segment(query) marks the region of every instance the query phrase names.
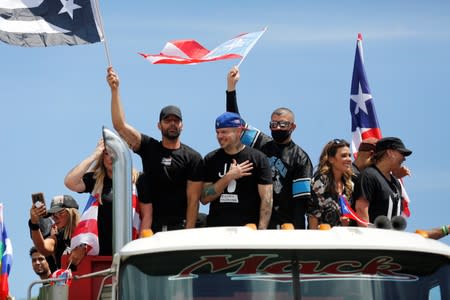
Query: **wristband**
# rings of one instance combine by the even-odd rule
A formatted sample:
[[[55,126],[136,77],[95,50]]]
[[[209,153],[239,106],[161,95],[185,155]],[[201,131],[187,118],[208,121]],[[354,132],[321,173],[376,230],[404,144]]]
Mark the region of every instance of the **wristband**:
[[[448,226],[444,225],[445,226],[442,226],[441,230],[445,237],[446,236],[449,234]]]
[[[31,222],[31,218],[28,222],[29,229],[32,231],[35,231],[40,229],[40,228],[39,224],[35,224]]]

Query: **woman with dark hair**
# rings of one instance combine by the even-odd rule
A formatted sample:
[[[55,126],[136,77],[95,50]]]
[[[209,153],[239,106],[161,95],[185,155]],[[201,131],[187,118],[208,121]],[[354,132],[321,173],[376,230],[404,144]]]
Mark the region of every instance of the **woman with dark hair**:
[[[342,139],[334,139],[326,144],[321,153],[318,166],[311,183],[311,191],[312,197],[307,209],[309,229],[317,229],[320,224],[328,224],[331,226],[348,226],[349,219],[342,216],[339,201],[339,196],[345,196],[347,199],[351,198],[353,189],[352,174],[352,164],[350,148],[348,142]]]

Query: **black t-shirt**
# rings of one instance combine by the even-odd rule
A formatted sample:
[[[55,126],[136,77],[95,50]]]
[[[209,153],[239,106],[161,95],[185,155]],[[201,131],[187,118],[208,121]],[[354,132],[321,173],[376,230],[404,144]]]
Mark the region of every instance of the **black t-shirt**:
[[[144,197],[152,200],[143,200],[143,202],[152,202],[153,206],[153,224],[158,225],[169,225],[182,223],[186,219],[187,201],[187,196],[186,189],[188,180],[196,182],[203,181],[204,166],[201,155],[187,145],[181,144],[180,148],[174,150],[164,148],[162,143],[144,134],[141,134],[141,144],[140,148],[136,153],[141,156],[147,189],[148,195]]]
[[[216,182],[227,173],[234,158],[238,164],[248,160],[253,163],[252,175],[242,177],[236,180],[231,181],[227,187],[219,197],[210,203],[210,208],[207,220],[208,226],[241,226],[250,223],[258,224],[261,201],[258,190],[258,184],[272,184],[272,176],[268,160],[264,154],[258,150],[246,147],[235,155],[229,155],[225,153],[223,149],[218,149],[208,154],[205,158],[205,182]]]
[[[112,179],[106,176],[105,176],[103,181],[102,200],[102,205],[98,205],[98,214],[97,221],[99,244],[99,255],[109,256],[112,255],[112,235],[113,227],[112,229],[113,202]],[[83,177],[83,181],[85,185],[85,193],[92,193],[95,184],[94,173],[92,172],[87,172]]]
[[[391,174],[389,179],[385,178],[384,176],[376,166],[368,166],[361,174],[358,185],[355,188],[353,195],[355,200],[356,200],[362,196],[369,201],[369,219],[372,223],[378,216],[382,215],[386,216],[390,219],[395,216],[401,215],[402,207],[401,197],[402,193],[401,186],[398,180]]]

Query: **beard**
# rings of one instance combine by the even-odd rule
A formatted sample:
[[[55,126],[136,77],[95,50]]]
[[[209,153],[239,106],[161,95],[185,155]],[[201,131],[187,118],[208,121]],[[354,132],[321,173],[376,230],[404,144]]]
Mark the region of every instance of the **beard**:
[[[173,129],[171,130],[170,129],[162,131],[163,138],[164,137],[170,140],[177,140],[179,138],[181,131],[180,129]]]

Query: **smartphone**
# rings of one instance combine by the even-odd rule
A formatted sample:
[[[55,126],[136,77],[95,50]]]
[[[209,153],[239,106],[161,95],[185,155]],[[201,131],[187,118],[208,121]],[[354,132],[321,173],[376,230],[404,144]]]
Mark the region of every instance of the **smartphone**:
[[[44,205],[45,205],[44,194],[41,192],[37,193],[34,193],[31,195],[34,206],[38,208]]]

